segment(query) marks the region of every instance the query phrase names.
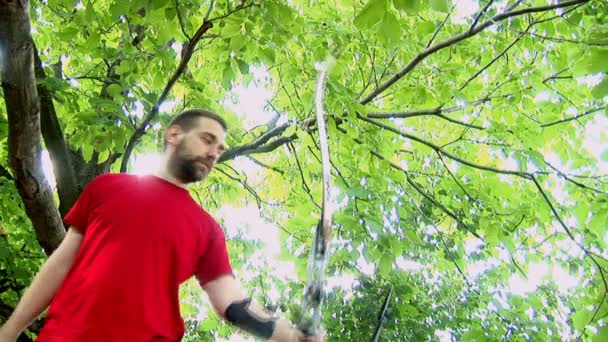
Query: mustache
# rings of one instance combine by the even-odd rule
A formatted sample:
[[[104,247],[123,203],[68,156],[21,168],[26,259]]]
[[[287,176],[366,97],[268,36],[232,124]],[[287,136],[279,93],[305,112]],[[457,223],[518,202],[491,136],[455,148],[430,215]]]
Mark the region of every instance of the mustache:
[[[212,168],[214,165],[214,161],[212,157],[193,157],[191,160],[195,162],[199,162],[205,165],[209,168]]]

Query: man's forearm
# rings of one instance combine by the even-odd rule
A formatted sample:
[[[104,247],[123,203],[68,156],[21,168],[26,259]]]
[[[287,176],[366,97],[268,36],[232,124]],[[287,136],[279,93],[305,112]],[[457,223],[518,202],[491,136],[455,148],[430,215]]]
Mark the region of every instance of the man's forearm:
[[[237,281],[232,276],[223,276],[205,284],[203,288],[208,293],[209,297],[217,312],[228,321],[236,326],[249,332],[259,337],[276,341],[304,341],[304,336],[299,330],[292,326],[290,322],[284,319],[274,319],[271,314],[258,305],[251,302],[251,299],[247,297]],[[323,339],[315,337],[310,341],[322,341]]]
[[[274,318],[271,314],[255,303],[248,299],[243,301],[235,302],[228,307],[225,314],[227,320],[233,324],[259,337],[275,341],[296,341],[300,333],[294,328],[289,321],[281,318]]]
[[[52,255],[42,267],[28,288],[11,316],[2,328],[2,332],[16,337],[34,321],[47,307],[63,281],[69,269],[70,265],[62,264],[61,258]]]
[[[75,230],[70,229],[61,244],[57,249],[42,266],[39,272],[25,292],[16,308],[11,316],[7,321],[0,329],[0,337],[16,338],[24,330],[46,309],[62,283],[71,266],[80,246],[83,237],[81,233]]]

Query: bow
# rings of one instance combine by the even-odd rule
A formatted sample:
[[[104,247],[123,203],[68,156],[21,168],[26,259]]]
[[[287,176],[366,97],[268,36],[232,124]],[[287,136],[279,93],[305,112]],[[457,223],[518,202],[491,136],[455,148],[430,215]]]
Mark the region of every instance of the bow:
[[[327,134],[324,115],[323,102],[324,91],[328,74],[335,60],[331,55],[327,60],[322,63],[317,64],[318,76],[315,93],[315,107],[322,161],[323,187],[323,192],[321,212],[321,218],[316,228],[313,244],[309,259],[307,273],[307,284],[304,291],[302,317],[299,324],[299,329],[307,335],[314,335],[318,334],[321,316],[321,312],[324,296],[325,271],[329,258],[329,250],[331,239],[332,209],[329,203],[331,199],[331,180],[329,150]]]

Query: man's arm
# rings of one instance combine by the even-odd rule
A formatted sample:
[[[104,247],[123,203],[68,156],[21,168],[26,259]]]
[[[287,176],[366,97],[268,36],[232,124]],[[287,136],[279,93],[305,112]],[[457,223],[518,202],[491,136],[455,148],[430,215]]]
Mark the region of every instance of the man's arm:
[[[0,329],[0,340],[15,340],[48,306],[65,278],[80,247],[83,235],[76,229],[70,228],[60,245],[52,254],[43,265],[24,294],[12,315]]]
[[[303,341],[303,335],[297,329],[293,328],[289,322],[283,319],[274,320],[267,312],[257,305],[251,303],[238,282],[231,275],[225,275],[205,284],[203,288],[207,293],[215,309],[222,317],[238,327],[258,336],[263,337],[267,334],[271,335],[270,339],[274,341]]]

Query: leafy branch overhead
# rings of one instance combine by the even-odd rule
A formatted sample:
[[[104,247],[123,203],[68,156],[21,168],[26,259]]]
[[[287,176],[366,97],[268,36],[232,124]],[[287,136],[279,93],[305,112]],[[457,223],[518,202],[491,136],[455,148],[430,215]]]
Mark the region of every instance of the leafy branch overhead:
[[[518,1],[383,0],[316,2],[296,0],[246,0],[100,1],[69,4],[61,0],[38,2],[20,1],[0,2],[0,46],[3,54],[0,120],[0,223],[0,317],[5,317],[46,254],[56,247],[65,232],[61,219],[89,181],[99,173],[131,171],[149,153],[157,152],[163,141],[162,132],[175,113],[185,108],[204,107],[223,114],[231,127],[217,173],[192,189],[193,197],[225,224],[234,263],[242,274],[263,274],[245,284],[261,301],[296,317],[312,230],[320,212],[321,164],[313,105],[317,63],[333,53],[336,60],[324,91],[337,210],[334,220],[335,244],[328,275],[349,284],[329,288],[324,325],[330,338],[345,340],[425,340],[449,337],[461,340],[606,340],[606,294],[608,205],[606,116],[608,89],[608,3],[596,0]],[[187,283],[182,291],[189,341],[228,337],[235,331],[214,317],[202,318],[193,308],[202,305],[199,289]],[[260,263],[258,256],[269,250],[258,238],[277,234],[279,253]],[[42,164],[43,150],[49,154],[57,183],[48,184]],[[237,221],[251,205],[265,227]],[[294,274],[285,277],[276,265],[277,260],[293,265]],[[230,207],[231,217],[221,216]]]

